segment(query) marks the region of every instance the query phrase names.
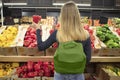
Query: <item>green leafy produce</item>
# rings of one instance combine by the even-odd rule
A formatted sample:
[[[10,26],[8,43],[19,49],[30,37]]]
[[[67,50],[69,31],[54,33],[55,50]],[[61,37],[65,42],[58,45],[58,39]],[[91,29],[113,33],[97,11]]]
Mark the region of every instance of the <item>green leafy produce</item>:
[[[108,25],[104,25],[103,27],[97,27],[96,31],[97,35],[101,41],[105,43],[108,48],[120,48],[120,39],[109,30]]]
[[[106,45],[110,48],[120,48],[118,43],[114,42],[114,40],[110,40],[106,42]]]

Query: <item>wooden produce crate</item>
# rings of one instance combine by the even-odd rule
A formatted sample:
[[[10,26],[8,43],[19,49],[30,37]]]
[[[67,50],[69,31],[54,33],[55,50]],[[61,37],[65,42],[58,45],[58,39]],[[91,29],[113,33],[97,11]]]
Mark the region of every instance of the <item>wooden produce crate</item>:
[[[107,48],[107,47],[101,40],[100,42],[101,46],[101,50],[100,48],[98,55],[99,53],[99,56],[120,56],[120,48]]]
[[[50,48],[46,49],[46,56],[54,56],[56,49],[54,48]]]
[[[17,44],[17,51],[18,55],[23,56],[44,56],[44,51],[39,51],[37,47],[32,48],[24,47],[23,48],[24,39],[26,32],[29,26],[30,25],[22,25],[21,27],[20,25],[19,31],[19,35],[18,35],[16,40]]]
[[[120,48],[101,48],[100,52],[99,50],[99,55],[102,56],[120,56]]]
[[[39,51],[37,47],[33,48],[21,47],[17,47],[17,51],[18,55],[23,56],[44,56],[44,51]]]
[[[101,43],[101,48],[98,54],[100,55],[98,56],[120,56],[120,48],[109,48],[105,45],[106,44],[101,41],[100,40],[99,38],[100,45]],[[120,37],[117,35],[118,34],[113,31],[113,27],[109,27],[110,31],[120,39]]]
[[[3,55],[2,51],[3,51],[0,47],[0,56]]]
[[[13,78],[10,80],[41,80],[41,79],[29,78]]]
[[[18,32],[19,32],[19,26],[14,26],[13,24],[12,26],[7,26],[7,27],[5,26],[2,28],[2,31],[0,32],[3,35],[4,34],[4,37],[7,37],[5,41],[10,39],[9,39],[11,36],[9,35],[9,36],[5,36],[9,34],[8,32],[10,32],[10,29],[12,29],[13,28],[13,31],[16,31],[16,29],[15,28],[17,28],[17,34],[15,35],[15,38],[13,38],[13,41],[10,42],[10,45],[7,45],[8,42],[4,43],[4,46],[2,45],[2,47],[0,47],[0,55],[5,55],[5,56],[13,56],[13,55],[17,55],[16,47],[15,46],[16,46],[16,42],[14,42],[15,39],[16,39],[16,37],[18,35]],[[5,33],[7,34],[5,35]],[[11,27],[11,28],[8,27]],[[15,28],[12,27],[15,27]],[[13,37],[13,34],[12,37]],[[8,28],[9,28],[9,29]],[[7,30],[7,31],[6,31]],[[13,33],[14,34],[14,33]]]
[[[28,78],[17,78],[19,77],[15,75],[13,76],[12,76],[10,80],[41,80],[41,77]]]
[[[120,80],[120,76],[109,75],[112,73],[108,73],[103,67],[100,72],[99,79],[100,80]]]
[[[7,56],[13,55],[17,55],[16,48],[14,47],[0,47],[0,55],[7,55],[5,56],[9,55]],[[2,34],[2,33],[7,27],[6,26],[2,26],[1,28],[0,26],[0,34]]]
[[[16,47],[1,47],[0,50],[0,55],[10,56],[17,55]]]

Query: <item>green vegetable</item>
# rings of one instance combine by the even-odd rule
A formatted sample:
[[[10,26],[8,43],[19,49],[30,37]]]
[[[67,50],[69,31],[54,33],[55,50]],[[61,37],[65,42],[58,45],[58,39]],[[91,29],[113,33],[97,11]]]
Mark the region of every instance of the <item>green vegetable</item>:
[[[106,36],[102,35],[98,37],[100,38],[100,40],[104,42],[105,41],[105,37]]]
[[[104,25],[103,27],[97,27],[97,32],[96,30],[97,35],[101,41],[102,41],[106,44],[108,48],[120,48],[120,39],[109,30],[108,25]]]
[[[120,46],[119,44],[115,42],[111,39],[112,40],[107,41],[106,45],[107,45],[108,48],[119,48]]]

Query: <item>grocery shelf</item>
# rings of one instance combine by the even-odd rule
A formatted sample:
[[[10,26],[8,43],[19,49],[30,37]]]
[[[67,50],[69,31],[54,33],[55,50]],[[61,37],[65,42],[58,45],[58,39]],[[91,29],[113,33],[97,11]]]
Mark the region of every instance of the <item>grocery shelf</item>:
[[[92,56],[91,62],[120,62],[120,56]]]
[[[39,60],[44,61],[53,61],[53,56],[0,56],[0,62],[26,62],[32,60],[30,61],[35,61],[35,62]],[[91,62],[120,62],[120,56],[114,57],[108,57],[96,56],[92,56]]]
[[[0,62],[21,62],[34,61],[35,62],[39,60],[44,61],[53,61],[53,57],[51,56],[0,56]]]

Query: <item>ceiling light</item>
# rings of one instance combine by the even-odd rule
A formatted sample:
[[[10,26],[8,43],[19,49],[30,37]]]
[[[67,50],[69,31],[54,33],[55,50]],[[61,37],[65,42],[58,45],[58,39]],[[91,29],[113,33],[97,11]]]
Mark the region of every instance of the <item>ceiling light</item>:
[[[4,5],[27,5],[27,3],[4,3]]]
[[[53,5],[58,6],[63,6],[65,4],[63,3],[53,3]],[[78,6],[91,6],[91,4],[75,4]]]

